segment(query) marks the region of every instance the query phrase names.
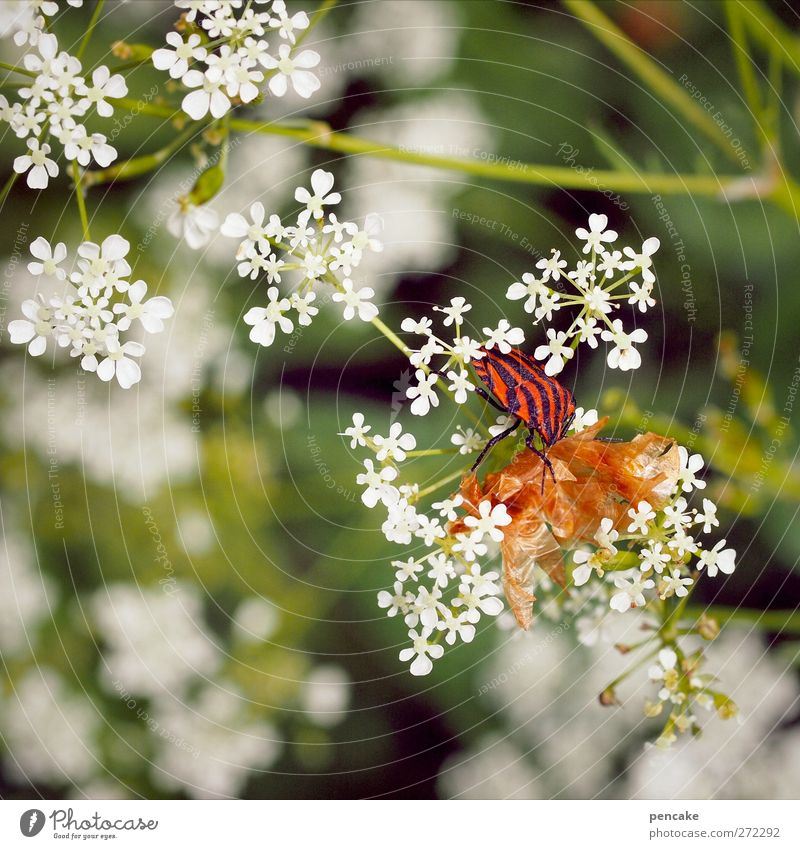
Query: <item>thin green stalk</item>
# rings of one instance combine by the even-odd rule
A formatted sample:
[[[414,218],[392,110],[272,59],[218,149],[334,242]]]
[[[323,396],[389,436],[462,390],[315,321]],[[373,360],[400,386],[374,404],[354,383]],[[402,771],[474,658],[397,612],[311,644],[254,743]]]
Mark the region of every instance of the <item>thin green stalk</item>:
[[[764,147],[770,146],[770,134],[765,125],[765,109],[763,105],[758,83],[754,71],[754,66],[746,36],[741,14],[740,4],[731,0],[726,0],[725,7],[730,35],[732,40],[732,49],[743,92],[757,136]]]
[[[82,188],[80,170],[76,159],[72,161],[72,172],[75,185],[75,194],[79,212],[83,232],[84,240],[90,241],[90,233],[89,224],[86,206]]]
[[[162,148],[150,154],[126,160],[108,168],[96,171],[88,171],[84,173],[82,180],[84,186],[89,187],[106,183],[123,181],[132,179],[155,170],[186,143],[190,139],[200,132],[198,124],[193,122],[169,143]]]
[[[419,491],[416,495],[416,499],[424,497],[434,492],[449,483],[460,478],[464,475],[464,470],[458,470],[444,477],[427,487]]]
[[[612,20],[593,3],[588,0],[562,0],[562,4],[582,22],[590,32],[636,74],[647,87],[665,103],[671,105],[693,126],[701,132],[719,148],[728,159],[738,163],[738,158],[735,151],[709,113],[700,106],[679,83],[673,79],[644,51],[633,42]]]
[[[589,169],[581,171],[569,167],[526,163],[491,163],[460,158],[413,152],[345,133],[332,131],[327,124],[311,121],[263,122],[245,119],[231,118],[230,129],[235,132],[267,134],[291,138],[310,146],[348,155],[367,155],[382,159],[455,171],[496,180],[570,189],[609,190],[624,193],[699,195],[718,198],[739,180],[739,176],[719,175],[672,174]],[[140,113],[164,119],[180,117],[182,113],[171,108],[153,104],[138,104],[134,99],[120,98],[115,101],[122,108],[136,108]]]
[[[76,54],[78,59],[82,58],[84,52],[92,36],[93,32],[101,13],[104,4],[104,0],[97,0],[97,2],[92,16],[88,25],[87,29]]]
[[[296,37],[295,48],[299,46],[305,40],[308,35],[321,21],[327,14],[338,2],[338,0],[325,0],[311,16],[309,26]]]
[[[4,69],[9,71],[14,72],[30,77],[34,77],[37,75],[33,72],[28,70],[23,67],[17,66],[4,62],[0,61],[0,69]]]
[[[13,170],[0,192],[0,207],[2,207],[9,194],[20,174]]]
[[[751,0],[741,6],[742,19],[754,39],[765,49],[769,51],[779,50],[787,60],[787,66],[796,74],[800,74],[800,38],[786,27],[768,6],[761,0]]]
[[[800,609],[788,610],[769,610],[763,611],[737,607],[729,607],[717,605],[689,605],[684,612],[684,618],[698,618],[704,614],[717,620],[721,623],[747,624],[770,632],[800,635]]]

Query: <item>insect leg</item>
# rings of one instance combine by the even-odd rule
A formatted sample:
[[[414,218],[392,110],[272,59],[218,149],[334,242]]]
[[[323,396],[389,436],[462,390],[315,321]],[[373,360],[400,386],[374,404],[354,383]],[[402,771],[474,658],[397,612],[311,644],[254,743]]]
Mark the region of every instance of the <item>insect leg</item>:
[[[525,441],[526,446],[543,460],[543,464],[541,490],[544,491],[544,487],[545,469],[549,470],[554,483],[556,483],[556,479],[553,467],[551,462],[544,452],[537,448],[534,441],[535,431],[531,430]]]
[[[475,471],[491,448],[500,441],[509,435],[518,428],[522,422],[518,418],[510,427],[490,439],[484,447],[477,459],[471,468],[471,472]]]
[[[498,403],[490,394],[480,387],[476,387],[475,390],[476,394],[480,396],[499,411],[509,416],[509,411]]]

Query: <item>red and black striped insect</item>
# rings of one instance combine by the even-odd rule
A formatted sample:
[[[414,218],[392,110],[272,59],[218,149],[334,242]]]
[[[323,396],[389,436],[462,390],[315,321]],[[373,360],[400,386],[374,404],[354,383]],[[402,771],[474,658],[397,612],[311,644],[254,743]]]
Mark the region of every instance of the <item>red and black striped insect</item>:
[[[575,417],[574,395],[554,378],[547,375],[537,362],[517,348],[512,348],[508,353],[482,348],[483,357],[472,362],[476,373],[493,395],[478,387],[477,393],[500,411],[514,417],[515,421],[505,430],[489,440],[479,455],[471,470],[475,471],[491,448],[523,424],[528,428],[529,433],[525,441],[526,446],[539,456],[555,481],[553,467],[545,452],[566,435]],[[534,441],[535,434],[541,438],[543,450],[538,449]],[[544,468],[541,486],[544,487]]]

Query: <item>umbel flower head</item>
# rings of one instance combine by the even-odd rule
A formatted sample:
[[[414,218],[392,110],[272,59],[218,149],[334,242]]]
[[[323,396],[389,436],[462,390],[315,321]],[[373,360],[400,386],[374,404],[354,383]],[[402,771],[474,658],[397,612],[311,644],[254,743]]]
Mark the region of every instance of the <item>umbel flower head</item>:
[[[596,436],[608,421],[607,417],[579,433],[566,437],[555,444],[548,453],[556,477],[546,474],[542,459],[527,449],[520,450],[504,470],[486,476],[482,485],[473,473],[463,479],[460,491],[468,516],[451,523],[450,532],[462,531],[478,503],[504,504],[511,519],[501,543],[504,591],[510,608],[520,626],[528,630],[533,618],[533,587],[534,565],[539,565],[559,586],[566,586],[564,551],[587,541],[594,541],[601,522],[606,520],[608,531],[627,524],[629,507],[646,501],[657,508],[666,505],[677,484],[680,466],[678,449],[673,441],[652,433],[638,435],[630,442],[597,441]]]

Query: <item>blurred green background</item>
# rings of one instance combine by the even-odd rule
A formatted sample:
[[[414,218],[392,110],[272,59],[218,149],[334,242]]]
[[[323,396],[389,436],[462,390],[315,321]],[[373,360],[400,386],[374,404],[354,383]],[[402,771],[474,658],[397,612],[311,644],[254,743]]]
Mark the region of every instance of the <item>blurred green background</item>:
[[[713,732],[672,769],[686,781],[652,781],[642,744],[651,732],[635,699],[614,718],[593,702],[612,655],[576,649],[571,633],[524,664],[504,693],[480,697],[480,685],[527,649],[508,632],[486,622],[474,642],[449,651],[428,679],[412,679],[397,659],[403,628],[379,614],[375,594],[390,584],[393,551],[356,491],[356,460],[340,436],[354,409],[385,423],[405,363],[369,326],[345,324],[328,308],[294,341],[255,351],[241,316],[264,297],[255,283],[237,277],[229,239],[194,253],[167,234],[164,216],[193,166],[186,149],[153,175],[89,192],[94,237],[120,232],[131,242],[136,274],[173,299],[178,311],[166,333],[149,343],[142,384],[129,392],[101,384],[61,358],[33,361],[8,343],[5,327],[36,284],[23,267],[35,235],[77,245],[81,234],[66,177],[39,196],[18,183],[3,210],[0,490],[2,517],[0,734],[4,745],[2,796],[243,796],[247,797],[759,795],[769,788],[767,755],[798,750],[796,644],[772,627],[746,628],[723,651],[728,681],[756,699],[736,745]],[[306,148],[292,140],[252,134],[231,152],[227,184],[211,205],[222,215],[262,198],[268,210],[291,212],[293,190],[321,166],[334,171],[351,217],[378,210],[384,218],[386,250],[360,276],[376,290],[389,326],[458,294],[469,298],[478,328],[506,316],[539,341],[519,303],[505,302],[505,289],[552,247],[573,251],[573,232],[591,212],[604,212],[628,244],[657,235],[658,308],[637,319],[649,334],[640,371],[609,372],[601,354],[576,356],[565,373],[581,405],[608,411],[619,436],[653,428],[689,442],[712,464],[709,487],[740,563],[731,579],[700,591],[701,601],[760,610],[796,608],[800,599],[797,446],[792,387],[798,386],[798,217],[777,196],[783,174],[797,172],[797,81],[800,38],[790,5],[772,2],[770,22],[784,39],[780,63],[753,36],[754,74],[779,128],[767,152],[743,93],[723,3],[596,3],[680,88],[712,105],[737,145],[714,144],[559,4],[411,1],[340,3],[307,40],[321,55],[322,90],[308,103],[267,101],[254,110],[259,116],[326,121],[334,129],[440,155],[643,174],[732,176],[739,194],[619,191],[599,180],[594,190],[494,180]],[[176,16],[169,3],[111,3],[115,14],[101,20],[83,63],[120,61],[107,54],[114,40],[160,45]],[[168,123],[140,114],[116,138],[121,158],[157,149],[174,135]],[[156,71],[145,66],[126,73],[132,98],[158,82],[164,102],[178,102]],[[445,413],[414,423],[419,444],[438,444],[450,431]],[[81,37],[90,11],[66,13],[55,27],[65,47]],[[7,131],[1,142],[5,180],[20,143]],[[800,784],[796,766],[776,792],[796,797]],[[472,224],[460,211],[486,216],[498,226]],[[751,336],[747,368],[740,369],[742,340]],[[3,60],[20,55],[6,39]],[[419,459],[419,480],[435,467]]]

